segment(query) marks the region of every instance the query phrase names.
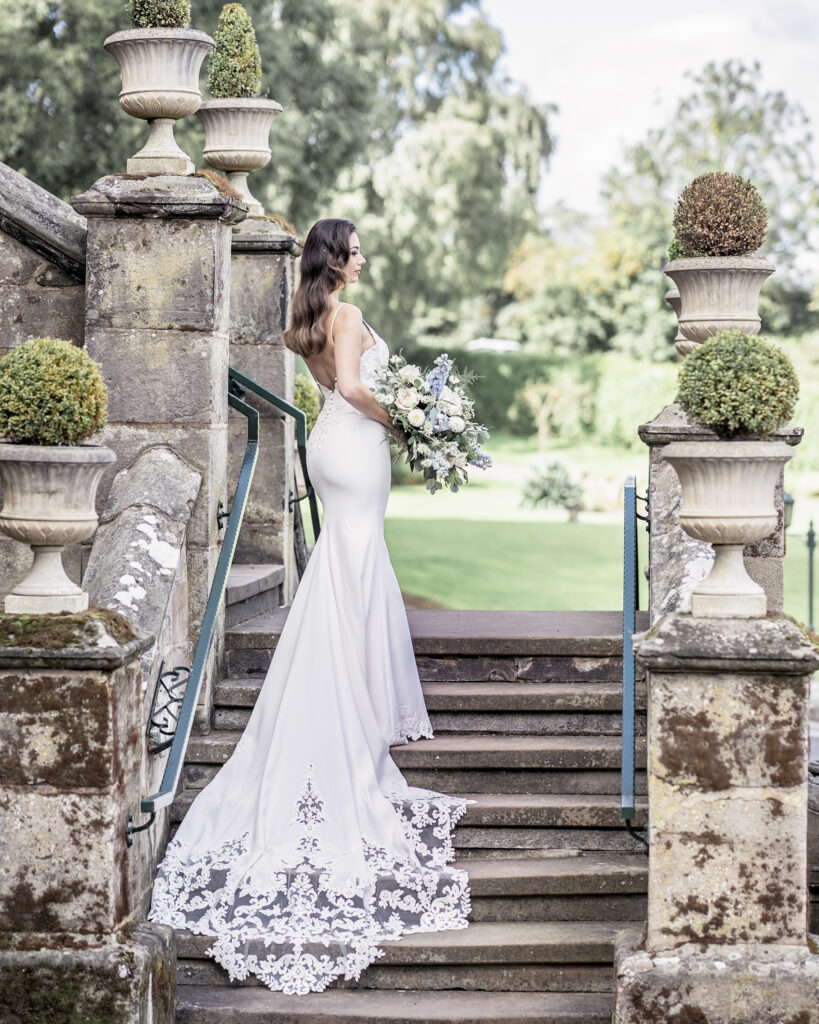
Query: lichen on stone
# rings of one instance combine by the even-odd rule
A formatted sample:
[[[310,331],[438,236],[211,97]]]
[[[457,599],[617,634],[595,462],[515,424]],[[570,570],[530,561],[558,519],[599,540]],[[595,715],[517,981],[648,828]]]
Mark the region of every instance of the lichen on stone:
[[[120,646],[135,640],[136,636],[127,620],[119,613],[105,609],[91,609],[80,613],[63,613],[39,615],[27,614],[0,614],[0,648],[15,647],[59,649],[110,646],[111,636]]]

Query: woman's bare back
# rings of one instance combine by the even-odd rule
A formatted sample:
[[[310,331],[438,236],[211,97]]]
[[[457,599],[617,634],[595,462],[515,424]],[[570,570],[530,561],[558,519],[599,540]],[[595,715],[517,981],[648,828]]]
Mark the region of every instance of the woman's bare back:
[[[335,390],[337,376],[333,337],[333,326],[337,315],[343,307],[350,304],[339,303],[329,316],[324,349],[315,356],[304,360],[316,381],[329,390]],[[376,340],[372,332],[362,321],[360,341],[362,355],[376,344]]]

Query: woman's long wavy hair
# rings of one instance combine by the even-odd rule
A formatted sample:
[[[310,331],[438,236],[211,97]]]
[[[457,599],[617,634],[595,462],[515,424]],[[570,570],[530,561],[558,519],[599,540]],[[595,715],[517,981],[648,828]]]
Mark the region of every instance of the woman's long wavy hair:
[[[346,282],[342,270],[350,258],[350,237],[357,229],[349,219],[321,219],[312,226],[305,241],[300,263],[300,283],[293,300],[290,326],[284,333],[284,345],[304,358],[315,356],[324,348],[326,336],[326,318],[331,306],[330,294]]]

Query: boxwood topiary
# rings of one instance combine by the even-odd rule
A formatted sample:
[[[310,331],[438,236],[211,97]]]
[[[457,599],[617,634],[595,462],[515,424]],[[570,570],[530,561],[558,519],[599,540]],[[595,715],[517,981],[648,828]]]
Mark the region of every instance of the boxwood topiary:
[[[737,256],[750,254],[759,248],[764,241],[767,227],[767,215],[765,206],[755,186],[749,181],[738,175],[726,172],[713,172],[699,176],[684,189],[677,202],[674,214],[675,252],[676,256]]]
[[[132,23],[135,28],[184,28],[190,20],[191,14],[190,0],[129,0]]]
[[[77,348],[69,341],[45,337],[29,340],[14,349],[0,360],[0,435],[15,443],[43,445],[76,445],[89,438],[106,424],[107,392],[98,364],[93,361],[84,349]]]
[[[766,436],[792,418],[799,390],[799,382],[791,360],[778,348],[755,336],[744,334],[736,329],[717,333],[688,356],[680,368],[677,401],[686,413],[724,438],[743,436]]]
[[[220,15],[215,36],[215,46],[209,60],[208,71],[208,90],[214,98],[252,98],[260,92],[261,67],[260,56],[252,21],[242,5],[238,3],[231,3],[224,6]]]

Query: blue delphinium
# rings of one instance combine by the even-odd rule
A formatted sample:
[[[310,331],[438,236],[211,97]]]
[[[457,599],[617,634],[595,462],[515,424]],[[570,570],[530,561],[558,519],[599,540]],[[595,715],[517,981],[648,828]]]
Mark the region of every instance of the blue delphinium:
[[[449,416],[441,410],[437,410],[437,415],[434,421],[433,428],[433,433],[440,433],[449,429],[450,422],[449,421]]]
[[[436,399],[440,396],[443,389],[446,384],[448,377],[453,365],[453,360],[445,353],[438,356],[435,360],[433,369],[428,372],[426,380],[432,394]]]
[[[486,468],[492,465],[492,460],[490,455],[478,447],[472,457],[468,459],[469,464],[481,469]]]

